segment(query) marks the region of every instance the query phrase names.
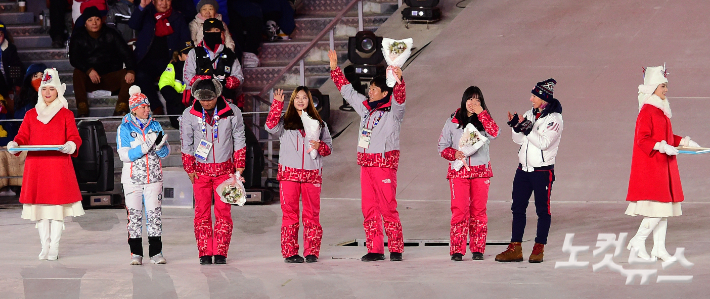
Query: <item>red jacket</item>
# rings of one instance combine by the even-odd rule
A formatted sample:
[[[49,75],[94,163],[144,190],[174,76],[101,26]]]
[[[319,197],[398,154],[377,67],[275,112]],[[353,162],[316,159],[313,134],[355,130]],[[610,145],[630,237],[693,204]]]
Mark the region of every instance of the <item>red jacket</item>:
[[[24,204],[43,204],[60,205],[72,203],[83,200],[81,195],[70,155],[55,151],[37,151],[28,153],[25,162],[20,202]],[[46,125],[37,119],[37,111],[33,108],[27,112],[21,125],[18,134],[14,140],[20,145],[62,145],[69,141],[76,143],[76,150],[72,156],[77,157],[81,141],[72,111],[62,107]]]
[[[647,104],[642,107],[637,118],[632,158],[632,163],[627,197],[626,201],[652,200],[662,202],[682,202],[684,198],[678,168],[676,156],[669,156],[653,149],[656,143],[665,140],[669,145],[678,146],[682,137],[673,134],[670,119],[657,107]]]

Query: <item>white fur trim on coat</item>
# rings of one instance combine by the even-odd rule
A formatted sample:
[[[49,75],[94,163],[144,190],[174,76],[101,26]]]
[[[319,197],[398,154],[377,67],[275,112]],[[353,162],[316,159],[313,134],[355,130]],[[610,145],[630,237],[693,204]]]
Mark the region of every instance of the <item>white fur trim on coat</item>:
[[[652,94],[645,102],[645,104],[651,105],[663,111],[665,115],[669,118],[673,117],[672,116],[672,112],[670,107],[668,99],[664,100],[654,94]]]

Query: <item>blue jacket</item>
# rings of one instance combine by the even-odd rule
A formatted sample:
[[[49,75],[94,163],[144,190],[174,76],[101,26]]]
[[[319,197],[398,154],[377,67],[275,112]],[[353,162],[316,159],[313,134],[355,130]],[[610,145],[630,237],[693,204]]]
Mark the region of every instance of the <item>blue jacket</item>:
[[[125,184],[146,184],[158,182],[162,182],[162,164],[160,159],[169,155],[170,151],[170,147],[167,141],[161,149],[157,151],[153,147],[147,154],[143,154],[141,146],[146,140],[146,135],[152,132],[158,133],[163,131],[160,123],[151,118],[142,130],[139,122],[138,124],[131,114],[127,114],[123,119],[121,125],[119,125],[116,136],[117,148],[120,160],[124,162],[122,171],[121,182]]]
[[[155,36],[156,21],[154,16],[157,11],[152,3],[151,3],[141,10],[140,5],[136,5],[129,21],[129,27],[137,31],[137,36],[136,47],[134,53],[136,58],[136,62],[140,63],[148,52],[150,46]],[[173,9],[168,21],[175,32],[167,37],[169,52],[165,54],[168,61],[172,56],[173,51],[178,51],[186,47],[187,43],[191,41],[190,32],[183,16],[179,11]]]

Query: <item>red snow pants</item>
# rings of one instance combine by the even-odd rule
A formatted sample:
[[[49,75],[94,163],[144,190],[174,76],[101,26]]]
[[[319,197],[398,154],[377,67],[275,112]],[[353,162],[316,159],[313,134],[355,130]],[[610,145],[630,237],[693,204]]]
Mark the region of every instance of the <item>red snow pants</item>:
[[[229,178],[229,174],[225,174],[217,177],[212,177],[205,175],[199,175],[195,180],[193,187],[195,203],[194,231],[200,257],[205,256],[221,255],[226,257],[231,239],[233,227],[231,215],[231,205],[221,201],[219,196],[216,191],[217,186]],[[214,197],[214,212],[216,220],[213,230],[211,210],[213,195]]]
[[[470,235],[470,251],[484,253],[485,249],[487,233],[487,223],[486,204],[487,206],[490,178],[473,178],[469,179],[457,178],[452,178],[449,180],[451,193],[451,209],[452,213],[450,233],[450,256],[455,253],[466,254],[466,249],[467,239]]]
[[[315,184],[302,182],[284,181],[280,181],[280,196],[282,213],[281,240],[281,249],[283,258],[287,258],[298,254],[299,248],[298,241],[299,219],[299,196],[302,200],[303,209],[302,212],[302,218],[304,230],[304,256],[312,255],[319,256],[323,231],[319,221],[321,184]]]
[[[390,252],[403,253],[403,240],[402,227],[397,209],[396,192],[397,185],[396,176],[396,169],[376,167],[361,167],[361,188],[362,198],[361,205],[364,218],[363,224],[366,236],[366,242],[368,253],[373,253],[384,254],[384,244],[382,228],[383,226],[382,222],[384,219],[384,230],[388,238],[388,248]]]

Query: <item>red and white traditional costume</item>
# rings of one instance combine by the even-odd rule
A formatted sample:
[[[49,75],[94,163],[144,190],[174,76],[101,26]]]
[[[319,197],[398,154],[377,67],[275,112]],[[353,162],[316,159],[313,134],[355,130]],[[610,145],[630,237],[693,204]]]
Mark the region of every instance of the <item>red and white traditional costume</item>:
[[[82,144],[72,111],[67,109],[68,104],[63,95],[66,87],[59,80],[57,69],[48,69],[44,72],[39,91],[39,99],[34,109],[29,110],[25,116],[14,141],[8,144],[8,149],[16,146],[35,145],[63,145],[62,151],[29,151],[25,162],[20,200],[23,205],[22,218],[37,221],[42,247],[39,259],[46,259],[55,260],[58,256],[58,245],[64,226],[64,217],[71,216],[80,216],[84,214],[81,203],[82,199],[71,158],[78,155],[77,149]],[[57,91],[58,97],[47,106],[41,92],[45,88],[54,87]]]

